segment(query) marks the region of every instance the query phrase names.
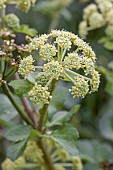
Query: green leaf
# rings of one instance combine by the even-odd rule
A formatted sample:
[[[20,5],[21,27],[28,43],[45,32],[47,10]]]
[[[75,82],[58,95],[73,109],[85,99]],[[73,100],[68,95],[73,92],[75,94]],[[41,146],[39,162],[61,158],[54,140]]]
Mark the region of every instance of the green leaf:
[[[7,133],[5,135],[6,139],[8,139],[10,141],[16,142],[28,139],[29,136],[32,130],[31,126],[17,125],[19,126],[14,127],[7,131]]]
[[[60,111],[54,114],[52,118],[50,123],[49,124],[50,126],[55,125],[60,125],[64,122],[66,122],[70,121],[70,120],[75,113],[79,110],[80,106],[81,105],[76,105],[74,108],[69,111]]]
[[[15,160],[20,156],[21,156],[24,151],[25,147],[27,143],[27,140],[25,140],[15,143],[12,144],[8,147],[7,156],[9,158],[13,161]]]
[[[113,41],[109,41],[104,43],[104,47],[109,50],[113,50]]]
[[[103,170],[101,169],[99,164],[93,164],[87,163],[86,165],[85,163],[84,170]]]
[[[27,25],[21,25],[18,27],[14,28],[15,33],[16,32],[19,32],[24,33],[30,36],[35,36],[37,34],[37,30],[33,28],[29,28],[29,26]]]
[[[65,149],[72,155],[74,155],[78,154],[77,144],[76,143],[77,139],[79,136],[77,129],[70,124],[66,124],[64,125],[53,133],[51,137],[51,139],[58,143],[59,144]]]
[[[56,107],[56,110],[59,110],[63,108],[64,104],[64,103],[69,95],[69,93],[68,89],[63,87],[57,86],[54,91],[53,94],[53,96],[50,102],[48,109],[49,114],[51,115],[53,112],[51,112],[51,108],[54,108],[54,111]]]
[[[113,83],[109,82],[107,82],[105,89],[105,90],[109,95],[113,96]]]
[[[17,112],[11,103],[6,95],[0,93],[0,120],[2,120],[7,122],[11,120],[12,119],[17,116]]]
[[[110,41],[109,37],[105,36],[106,37],[103,37],[97,42],[101,43],[105,43],[109,41]]]
[[[15,91],[16,94],[21,97],[25,94],[26,94],[33,88],[33,84],[28,81],[29,80],[20,79],[18,80],[14,80],[9,83],[9,85],[13,87]]]

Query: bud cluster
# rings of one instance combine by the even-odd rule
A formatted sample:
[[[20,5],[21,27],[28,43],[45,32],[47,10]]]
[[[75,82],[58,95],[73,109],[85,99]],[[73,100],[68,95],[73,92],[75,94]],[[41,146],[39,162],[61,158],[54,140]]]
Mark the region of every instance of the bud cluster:
[[[81,37],[86,38],[86,37],[88,33],[88,31],[104,26],[106,26],[105,33],[106,33],[108,37],[113,39],[112,29],[111,29],[113,26],[113,1],[111,0],[96,0],[96,4],[91,4],[87,6],[84,10],[83,15],[83,21],[80,23],[79,28],[79,33]]]
[[[37,165],[45,170],[47,169],[43,156],[43,152],[42,151],[39,147],[35,141],[29,141],[28,140],[27,145],[23,153],[23,155],[16,160],[14,162],[7,158],[2,164],[2,170],[21,170],[25,167],[29,167],[29,163],[30,164],[32,168],[32,165]],[[48,139],[46,139],[45,138],[49,153],[51,156],[52,161],[56,170],[68,170],[66,169],[70,168],[74,170],[83,170],[83,166],[80,157],[76,156],[72,156],[68,154],[69,153],[58,144]],[[66,166],[67,165],[69,166]]]
[[[31,55],[30,56],[24,57],[22,61],[21,59],[21,64],[20,62],[18,72],[24,77],[26,77],[29,73],[33,71],[34,69],[33,63],[34,61]]]
[[[74,83],[74,85],[70,91],[74,96],[75,97],[84,97],[90,90],[91,88],[91,92],[97,91],[98,90],[99,82],[100,75],[95,71],[95,63],[96,57],[94,52],[90,46],[76,35],[70,32],[62,30],[52,30],[50,34],[44,34],[38,37],[34,37],[34,38],[30,40],[26,47],[26,51],[30,51],[30,52],[34,51],[34,50],[38,52],[40,57],[47,62],[42,66],[33,66],[33,59],[31,55],[22,59],[19,66],[19,73],[24,77],[25,77],[31,72],[35,70],[35,68],[41,68],[42,72],[38,73],[35,79],[36,82],[33,88],[29,93],[30,98],[35,104],[39,103],[48,104],[51,98],[49,86],[53,79],[57,80],[68,78],[68,80]],[[81,68],[83,71],[83,75],[77,73]],[[70,72],[71,70],[71,75],[75,75],[74,76],[70,76]],[[95,72],[96,72],[96,76],[94,79],[94,77]],[[73,68],[77,72],[73,72]],[[76,50],[71,50],[74,49]]]
[[[44,104],[48,104],[50,100],[52,97],[50,94],[50,92],[49,92],[47,87],[43,87],[42,85],[35,84],[35,85],[31,91],[30,90],[28,94],[30,98],[34,103],[35,104],[40,103]]]

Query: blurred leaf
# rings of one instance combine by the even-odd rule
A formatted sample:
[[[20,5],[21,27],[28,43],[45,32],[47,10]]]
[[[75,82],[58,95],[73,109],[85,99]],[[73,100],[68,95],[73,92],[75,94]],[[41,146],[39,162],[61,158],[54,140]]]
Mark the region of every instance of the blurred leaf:
[[[106,75],[107,83],[105,89],[108,94],[113,95],[113,72],[108,70],[106,70]]]
[[[87,165],[86,163],[83,170],[102,170],[99,166],[98,164],[92,164],[88,163]]]
[[[103,37],[97,42],[101,43],[105,43],[109,41],[109,37],[105,36],[106,37]]]
[[[18,80],[14,80],[9,83],[9,85],[13,87],[17,95],[21,97],[21,95],[22,97],[24,93],[25,94],[31,90],[33,86],[33,84],[32,84],[28,81],[24,79],[20,79]]]
[[[113,61],[111,61],[108,63],[108,67],[113,71]]]
[[[41,1],[38,3],[37,4],[34,9],[35,11],[40,12],[44,14],[49,15],[52,13],[57,11],[59,7],[60,7],[58,2],[56,1]]]
[[[54,91],[53,94],[53,96],[51,100],[48,108],[48,111],[51,115],[52,113],[51,107],[52,108],[56,109],[55,108],[58,110],[62,109],[64,105],[64,103],[66,99],[69,95],[69,93],[68,89],[63,87],[57,86]]]
[[[21,156],[25,148],[27,141],[28,140],[24,140],[16,143],[13,143],[8,147],[7,156],[9,158],[13,161],[15,160],[20,156]]]
[[[68,122],[77,111],[79,110],[80,106],[81,105],[76,105],[74,108],[69,111],[60,111],[54,114],[52,118],[50,123],[49,124],[50,126],[55,125],[60,125],[64,122]]]
[[[77,144],[76,143],[77,139],[79,136],[78,132],[76,128],[70,124],[66,124],[64,125],[57,130],[52,134],[51,139],[58,143],[59,144],[65,149],[72,155],[74,155],[78,154]]]
[[[6,135],[5,133],[5,138],[9,140],[10,141],[16,142],[24,140],[26,140],[29,136],[32,130],[31,126],[17,125],[19,126],[16,126],[7,131]]]
[[[11,103],[6,95],[0,93],[0,120],[6,121],[7,122],[14,118],[15,116],[16,118],[17,112]]]
[[[107,82],[105,89],[105,90],[108,94],[113,96],[113,83],[109,82]]]
[[[113,151],[112,147],[109,145],[105,143],[100,142],[96,140],[81,140],[79,143],[79,147],[80,155],[82,159],[94,164],[100,163],[101,162],[105,160],[109,160],[113,159],[112,155]]]
[[[99,128],[102,136],[105,138],[113,141],[113,114],[112,109],[110,112],[110,109],[107,113],[106,111],[106,114],[102,115],[101,119],[99,121]]]
[[[37,73],[36,72],[33,72],[29,73],[26,77],[27,80],[33,84],[35,84],[35,79],[37,75]]]
[[[113,41],[109,41],[104,43],[104,47],[109,50],[113,50]]]
[[[66,9],[63,9],[61,12],[62,16],[68,21],[70,21],[72,17],[71,13]]]
[[[29,26],[24,24],[23,24],[18,27],[14,28],[15,33],[16,32],[19,32],[24,33],[30,36],[35,36],[37,34],[37,30],[33,28],[29,28]]]

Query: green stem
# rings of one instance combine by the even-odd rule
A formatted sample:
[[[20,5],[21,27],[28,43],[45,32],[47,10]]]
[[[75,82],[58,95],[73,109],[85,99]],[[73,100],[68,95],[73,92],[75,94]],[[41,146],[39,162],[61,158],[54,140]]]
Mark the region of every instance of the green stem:
[[[4,62],[6,61],[2,60],[1,61],[1,74],[3,74],[5,66],[5,63]]]
[[[3,79],[8,66],[8,61],[4,61],[4,66],[3,77]]]
[[[53,162],[52,163],[51,158],[47,150],[47,149],[44,144],[42,140],[41,139],[38,143],[38,145],[41,149],[44,155],[43,155],[45,162],[47,168],[48,166],[48,170],[55,170],[55,168]]]
[[[68,69],[65,69],[65,72],[69,73],[75,76],[75,77],[78,76],[83,78],[89,81],[90,81],[90,78],[87,77],[77,73],[72,71]]]
[[[75,83],[75,81],[65,72],[64,71],[65,76],[72,82]]]
[[[45,104],[41,110],[40,113],[40,117],[38,127],[38,129],[41,133],[43,129],[43,124],[46,113],[49,105],[47,104]],[[54,78],[51,83],[49,88],[50,94],[51,95],[55,87],[56,81]]]
[[[67,49],[65,48],[63,52],[61,58],[61,62],[63,59]]]
[[[10,77],[11,77],[16,73],[17,69],[17,67],[16,67],[12,69],[5,75],[4,74],[4,78],[5,80],[9,78]]]
[[[2,28],[5,28],[6,25],[5,20],[5,8],[7,7],[3,6],[2,9],[1,13],[2,17]]]
[[[26,123],[31,125],[32,127],[33,125],[33,124],[29,118],[27,117],[25,112],[21,109],[13,96],[13,95],[8,87],[6,82],[5,81],[2,85],[2,87],[5,93],[11,102],[18,112],[19,114]]]
[[[44,144],[42,140],[41,140],[37,143],[38,145],[41,149],[44,155],[43,155],[45,162],[45,163],[48,168],[48,170],[55,170],[55,168],[52,161],[50,156],[47,150],[47,149]],[[43,132],[43,124],[45,116],[47,112],[48,106],[50,105],[47,104],[45,105],[44,105],[40,112],[40,119],[38,123],[38,130],[41,132]],[[55,87],[57,81],[54,79],[53,79],[51,83],[49,89],[51,95]]]

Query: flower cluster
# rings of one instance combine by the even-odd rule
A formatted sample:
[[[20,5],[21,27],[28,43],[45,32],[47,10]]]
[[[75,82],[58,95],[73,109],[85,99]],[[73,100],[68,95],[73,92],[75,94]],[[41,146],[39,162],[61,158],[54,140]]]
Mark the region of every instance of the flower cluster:
[[[87,6],[84,10],[83,15],[83,21],[80,23],[79,28],[79,33],[81,37],[86,38],[86,37],[88,33],[88,31],[104,26],[106,26],[105,32],[107,35],[109,37],[113,39],[112,29],[111,29],[113,26],[113,1],[111,0],[96,0],[96,4],[91,4]],[[109,28],[109,32],[108,34],[108,30]]]
[[[46,44],[42,46],[41,46],[39,54],[40,54],[40,55],[44,60],[51,61],[54,56],[56,56],[56,53],[57,51],[55,46],[48,43]]]
[[[28,56],[24,58],[23,57],[23,61],[22,59],[20,65],[19,63],[19,68],[18,72],[24,77],[25,77],[31,72],[34,70],[33,61],[33,59],[31,55],[29,56]]]
[[[77,76],[76,78],[75,76],[75,82],[74,87],[73,85],[71,89],[69,89],[69,90],[73,96],[74,98],[79,97],[83,97],[88,93],[89,89],[88,81],[83,78],[85,77],[81,77]]]
[[[40,85],[35,84],[35,85],[31,91],[30,90],[28,94],[30,98],[34,103],[35,104],[39,103],[39,102],[43,104],[48,104],[51,98],[50,92],[49,92],[47,87],[44,87]]]
[[[70,91],[73,96],[76,97],[83,97],[89,92],[93,92],[98,90],[100,76],[96,70],[95,72],[95,63],[96,57],[94,52],[90,46],[76,35],[70,32],[62,30],[52,30],[50,34],[44,34],[38,37],[31,39],[30,40],[29,44],[27,44],[26,48],[31,52],[35,50],[38,51],[39,55],[46,63],[45,62],[43,66],[34,66],[34,68],[32,64],[33,62],[32,55],[22,59],[19,68],[19,73],[24,77],[34,70],[36,68],[42,69],[42,71],[36,75],[35,80],[36,82],[33,88],[28,94],[30,98],[35,104],[39,103],[48,104],[51,98],[50,91],[50,87],[53,80],[57,81],[61,79],[61,80],[65,80],[66,77],[69,81],[73,82],[74,85]],[[82,75],[78,73],[79,70],[83,70],[83,74]],[[75,69],[75,71],[72,70]],[[74,49],[73,51],[71,50]]]
[[[34,164],[38,166],[36,167],[40,167],[44,169],[42,170],[46,170],[47,168],[44,161],[43,154],[42,150],[40,149],[35,141],[29,141],[28,140],[27,145],[23,153],[23,155],[16,160],[14,162],[9,159],[6,159],[2,164],[2,170],[13,170],[17,169],[20,170],[24,168],[25,166],[28,167],[34,165]],[[65,166],[64,165],[68,164],[68,168],[72,168],[74,170],[83,170],[83,166],[80,157],[76,156],[71,156],[65,149],[61,148],[61,146],[51,140],[45,138],[48,149],[48,150],[51,155],[51,158],[54,163],[55,169],[58,170],[67,170],[67,167]],[[55,161],[58,160],[59,160],[59,163]],[[70,162],[70,166],[68,163]],[[21,164],[21,169],[20,167]]]

